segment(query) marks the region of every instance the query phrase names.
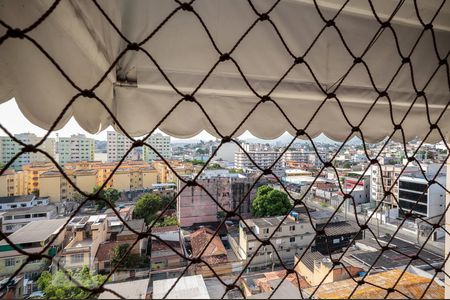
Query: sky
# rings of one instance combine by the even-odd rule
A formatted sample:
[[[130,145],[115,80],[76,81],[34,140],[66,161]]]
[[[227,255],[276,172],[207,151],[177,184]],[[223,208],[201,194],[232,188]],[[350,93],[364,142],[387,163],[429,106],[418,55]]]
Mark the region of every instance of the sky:
[[[22,113],[16,103],[14,98],[6,102],[0,104],[0,124],[13,134],[24,133],[34,133],[38,136],[43,136],[47,131],[31,123]],[[74,118],[71,118],[67,124],[60,130],[52,132],[50,136],[55,137],[57,132],[61,136],[68,136],[81,133],[86,135],[87,137],[94,138],[98,140],[106,140],[107,135],[107,131],[113,130],[113,128],[109,126],[106,130],[94,135],[90,134],[82,129],[75,120]],[[182,139],[172,138],[173,141],[205,140],[206,141],[213,140],[216,138],[204,131],[198,135],[189,139]],[[254,138],[254,136],[247,132],[240,137],[244,139],[249,138]],[[0,135],[5,135],[5,134],[0,128]]]

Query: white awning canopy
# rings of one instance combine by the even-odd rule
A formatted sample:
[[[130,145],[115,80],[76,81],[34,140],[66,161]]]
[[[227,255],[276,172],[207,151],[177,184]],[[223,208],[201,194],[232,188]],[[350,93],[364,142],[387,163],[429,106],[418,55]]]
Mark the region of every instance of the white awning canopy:
[[[313,137],[323,133],[334,140],[344,140],[352,131],[342,111],[354,126],[358,125],[366,113],[372,109],[360,127],[367,142],[379,141],[394,131],[391,114],[395,123],[400,123],[414,101],[413,105],[402,125],[407,139],[423,138],[444,111],[437,125],[447,137],[450,131],[450,75],[447,61],[438,61],[448,57],[450,49],[450,4],[445,3],[432,23],[433,29],[424,32],[412,0],[405,1],[392,20],[370,47],[370,42],[380,28],[368,1],[350,1],[334,21],[341,34],[332,26],[327,28],[312,0],[283,0],[268,13],[270,20],[263,20],[250,27],[258,18],[249,1],[237,0],[197,0],[192,5],[193,11],[178,9],[180,5],[174,1],[164,0],[142,1],[106,0],[97,2],[123,36],[131,42],[148,41],[141,45],[146,51],[126,51],[127,43],[117,32],[93,1],[61,1],[42,23],[27,33],[37,44],[25,38],[8,38],[0,46],[0,103],[15,97],[20,109],[31,122],[46,129],[50,127],[66,105],[78,92],[68,79],[83,90],[91,89],[105,73],[105,77],[94,93],[102,99],[126,131],[133,136],[140,136],[149,132],[171,111],[159,126],[162,131],[176,137],[191,137],[204,130],[214,135],[230,135],[260,100],[254,92],[261,96],[268,94],[282,77],[281,82],[270,95],[280,108],[270,101],[259,105],[234,135],[238,136],[247,130],[259,138],[275,138],[286,132],[297,134],[287,119],[298,129],[306,128],[306,132]],[[79,97],[67,111],[58,124],[58,130],[73,116],[83,129],[94,134],[115,123],[107,111],[95,99]],[[0,19],[13,28],[26,29],[50,8],[54,1],[14,1],[0,1]],[[418,1],[418,10],[423,23],[429,23],[440,6],[441,1]],[[386,21],[396,8],[398,1],[373,1],[373,9],[381,20]],[[331,19],[343,5],[344,1],[318,1],[318,7],[326,20]],[[182,98],[173,87],[183,94],[193,93],[211,69],[211,74],[194,95],[205,111],[193,102],[183,101],[172,111],[173,106]],[[261,13],[268,11],[275,0],[252,1],[255,9]],[[379,95],[373,85],[381,92],[387,88],[392,110],[386,97],[382,97],[371,107]],[[232,59],[221,62],[214,68],[220,57],[220,53],[230,53]],[[354,61],[347,48],[364,62],[357,64],[348,72]],[[334,97],[324,101],[326,94],[334,92],[342,105],[342,109]],[[435,129],[427,141],[442,140]],[[414,47],[409,63],[402,64],[401,54],[407,57]],[[295,57],[304,56],[304,62],[292,67]],[[0,36],[7,34],[7,28],[0,26]],[[398,130],[393,139],[402,140]],[[318,113],[309,121],[320,106]],[[245,37],[237,43],[247,30]]]

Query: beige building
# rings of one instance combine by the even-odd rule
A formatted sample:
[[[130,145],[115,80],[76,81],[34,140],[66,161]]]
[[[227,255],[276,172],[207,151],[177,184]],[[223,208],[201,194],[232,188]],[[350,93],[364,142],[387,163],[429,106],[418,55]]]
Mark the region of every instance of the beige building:
[[[200,169],[196,167],[191,163],[183,162],[176,160],[172,160],[168,162],[172,168],[171,170],[164,161],[153,161],[152,166],[156,169],[158,176],[158,183],[165,183],[176,182],[177,178],[176,173],[180,176],[185,175],[191,175],[195,173]]]
[[[309,252],[308,252],[295,255],[295,271],[307,281],[312,286],[338,281],[354,277],[358,277],[359,272],[363,272],[363,269],[358,267],[353,266],[348,263],[343,261],[337,266],[333,267],[333,263],[328,256],[324,256],[319,252]],[[337,260],[342,254],[335,255]]]
[[[70,241],[60,254],[63,266],[67,269],[80,269],[84,266],[88,266],[91,270],[94,266],[94,259],[100,244],[108,239],[108,224],[106,215],[96,215],[94,216],[90,216],[76,217],[71,220],[68,225],[68,231],[70,231],[71,237]]]
[[[315,234],[310,222],[307,218],[299,218],[295,219],[289,215],[282,223],[283,216],[270,217],[255,219],[249,219],[245,220],[250,229],[241,221],[239,225],[239,248],[235,250],[237,256],[249,261],[252,256],[255,256],[251,262],[249,267],[261,267],[271,265],[273,262],[278,264],[278,256],[274,253],[274,249],[271,245],[259,247],[261,243],[256,239],[255,235],[262,240],[269,238],[271,234],[275,231],[278,225],[282,222],[281,226],[277,230],[271,240],[277,251],[284,263],[289,262],[293,262],[296,253],[306,248],[314,238]]]
[[[2,176],[0,176],[0,197],[13,196],[15,195],[15,185],[16,179],[15,172],[12,170],[6,170]]]
[[[157,171],[147,163],[143,162],[135,162],[128,161],[123,163],[119,169],[114,173],[105,188],[114,188],[120,191],[125,191],[148,188],[157,182]],[[86,193],[91,193],[96,186],[101,186],[109,177],[116,166],[116,163],[85,162],[79,163],[70,163],[66,164],[65,169],[66,173],[76,186]],[[71,199],[76,191],[73,187],[61,174],[58,170],[51,170],[40,175],[40,195],[50,197],[52,202],[58,202],[62,200]]]

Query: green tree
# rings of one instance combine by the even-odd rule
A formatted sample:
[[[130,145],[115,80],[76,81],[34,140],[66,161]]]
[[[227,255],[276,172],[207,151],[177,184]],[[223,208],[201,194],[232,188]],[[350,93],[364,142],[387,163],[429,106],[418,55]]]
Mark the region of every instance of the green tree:
[[[91,292],[82,289],[69,279],[67,275],[62,271],[57,271],[54,275],[48,271],[43,271],[37,281],[39,289],[43,291],[46,299],[86,299]],[[79,283],[84,287],[89,288],[95,288],[102,284],[107,277],[100,275],[94,275],[90,272],[88,267],[84,266],[79,272],[68,271],[68,275]]]
[[[173,201],[174,195],[172,196],[165,195],[161,197],[161,209],[163,209],[170,203],[169,209],[176,209],[176,201]]]
[[[116,189],[112,188],[108,188],[100,191],[99,196],[107,200],[114,206],[120,197],[120,192]],[[100,210],[106,207],[107,205],[105,202],[99,199],[95,201],[96,209]],[[97,186],[93,188],[93,193],[97,193],[101,186]]]
[[[160,196],[155,194],[145,193],[140,197],[136,203],[135,208],[133,212],[133,217],[137,219],[144,219],[148,226],[156,217],[157,212],[161,209],[162,205],[162,201]]]
[[[31,192],[31,193],[35,195],[37,197],[39,197],[40,193],[39,189],[36,189]]]
[[[178,225],[178,221],[176,216],[168,216],[170,217],[165,217],[163,221],[158,222],[156,225],[156,227],[165,227],[169,226]]]
[[[287,213],[291,207],[287,194],[284,193],[269,186],[265,185],[258,188],[256,196],[252,203],[252,212],[253,216],[258,217],[266,217],[271,216],[282,215]]]
[[[148,266],[149,262],[148,258],[145,256],[140,256],[139,254],[131,253],[126,254],[130,245],[128,244],[120,244],[112,249],[111,254],[111,263],[113,268],[120,263],[118,269],[133,269],[140,268]],[[121,261],[124,256],[126,257]]]
[[[206,168],[208,169],[213,170],[223,169],[222,168],[218,163],[214,163],[210,165]]]

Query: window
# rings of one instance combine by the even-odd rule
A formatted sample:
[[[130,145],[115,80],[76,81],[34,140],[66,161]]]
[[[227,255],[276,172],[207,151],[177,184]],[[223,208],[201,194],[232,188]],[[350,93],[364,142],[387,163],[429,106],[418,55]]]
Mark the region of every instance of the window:
[[[291,225],[293,226],[290,226],[290,231],[295,231],[295,225]]]
[[[269,229],[268,228],[264,228],[263,230],[263,234],[269,234]]]
[[[9,258],[5,259],[5,267],[10,267],[15,266],[15,258]]]
[[[295,242],[295,237],[290,237],[289,240],[291,243]]]
[[[80,253],[82,254],[75,254],[71,255],[71,262],[72,264],[81,263],[84,261],[84,254]]]

